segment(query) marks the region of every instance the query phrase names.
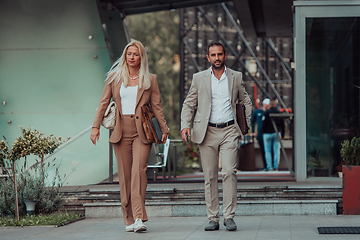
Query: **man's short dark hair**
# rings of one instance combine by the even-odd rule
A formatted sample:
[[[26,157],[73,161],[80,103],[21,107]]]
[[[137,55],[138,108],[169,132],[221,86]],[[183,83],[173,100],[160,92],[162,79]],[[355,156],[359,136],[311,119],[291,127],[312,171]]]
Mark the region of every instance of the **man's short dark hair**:
[[[226,51],[222,43],[215,41],[213,41],[209,43],[207,47],[207,55],[209,55],[209,48],[215,46],[221,46],[223,50],[224,54],[226,54]]]

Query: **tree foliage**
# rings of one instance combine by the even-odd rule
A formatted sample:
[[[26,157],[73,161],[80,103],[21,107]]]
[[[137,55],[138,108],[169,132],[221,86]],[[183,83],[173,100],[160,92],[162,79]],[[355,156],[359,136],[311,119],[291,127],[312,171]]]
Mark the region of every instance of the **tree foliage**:
[[[178,11],[162,11],[136,15],[132,15],[127,17],[128,26],[131,38],[141,41],[147,50],[150,72],[157,75],[161,96],[162,104],[166,120],[170,129],[170,138],[179,138],[180,100],[179,82],[180,72],[179,41],[179,15]]]
[[[44,136],[44,133],[30,127],[26,129],[20,126],[21,131],[22,135],[16,138],[16,140],[12,144],[10,149],[5,137],[3,136],[4,140],[0,140],[0,158],[2,165],[0,166],[5,166],[4,161],[8,161],[13,162],[21,158],[32,154],[36,156],[41,157],[44,155],[53,153],[59,146],[65,142],[62,139],[62,137],[56,137],[51,134],[48,136]]]

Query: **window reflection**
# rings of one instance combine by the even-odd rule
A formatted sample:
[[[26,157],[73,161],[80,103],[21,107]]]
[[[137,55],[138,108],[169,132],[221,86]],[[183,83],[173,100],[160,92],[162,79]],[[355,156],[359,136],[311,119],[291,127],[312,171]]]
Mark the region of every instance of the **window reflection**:
[[[360,40],[359,18],[308,18],[306,22],[306,105],[307,113],[306,117],[307,129],[307,164],[308,176],[337,176],[336,166],[340,164],[340,156],[339,151],[341,142],[354,136],[359,135],[359,104],[360,82],[359,78],[360,64],[359,60],[360,50]]]

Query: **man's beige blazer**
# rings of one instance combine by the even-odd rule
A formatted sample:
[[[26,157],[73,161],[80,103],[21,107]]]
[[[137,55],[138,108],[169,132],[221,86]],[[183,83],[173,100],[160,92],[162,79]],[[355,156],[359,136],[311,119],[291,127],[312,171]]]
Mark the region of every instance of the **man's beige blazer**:
[[[211,69],[210,69],[194,74],[191,86],[187,96],[183,104],[181,114],[181,130],[185,128],[190,128],[192,118],[195,107],[197,107],[195,116],[193,122],[193,130],[191,140],[196,143],[201,144],[204,139],[207,129],[210,117],[211,107]],[[250,128],[250,121],[252,109],[252,103],[245,89],[245,86],[242,79],[242,73],[227,68],[227,72],[229,95],[231,106],[233,112],[236,128],[238,133],[242,138],[242,134],[236,119],[236,102],[244,104],[246,109],[246,118],[248,127]]]
[[[143,143],[147,144],[149,143],[145,135],[142,123],[142,116],[141,107],[150,103],[155,116],[159,123],[162,133],[169,133],[169,130],[165,120],[161,104],[161,98],[159,89],[158,84],[156,79],[156,75],[150,74],[151,83],[151,87],[147,90],[142,89],[138,89],[137,95],[137,99],[135,109],[135,121],[138,134],[140,139]],[[114,143],[118,142],[121,140],[123,129],[121,104],[120,89],[121,83],[116,84],[114,81],[109,84],[106,82],[97,110],[94,121],[92,127],[100,128],[101,123],[102,119],[107,107],[110,102],[111,98],[115,101],[117,109],[116,114],[116,124],[110,137],[109,142]]]

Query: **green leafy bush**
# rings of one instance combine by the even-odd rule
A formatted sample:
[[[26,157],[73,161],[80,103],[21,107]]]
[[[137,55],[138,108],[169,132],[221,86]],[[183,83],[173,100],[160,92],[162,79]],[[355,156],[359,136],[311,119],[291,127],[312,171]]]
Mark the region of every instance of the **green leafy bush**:
[[[0,213],[2,216],[13,215],[19,220],[19,215],[25,215],[25,210],[24,199],[37,201],[35,213],[50,213],[56,211],[61,205],[62,194],[60,191],[60,180],[57,167],[54,177],[49,186],[44,186],[48,175],[45,170],[44,155],[53,153],[64,142],[61,137],[55,137],[51,134],[48,136],[44,136],[44,133],[30,127],[27,129],[20,127],[21,131],[21,136],[17,137],[10,147],[4,135],[3,138],[5,139],[0,141],[0,162],[4,165],[11,166],[13,170],[5,177],[0,180]],[[25,170],[27,155],[34,155],[41,159],[36,164]],[[17,160],[25,158],[23,170],[19,172],[17,166]],[[47,168],[51,167],[49,162]],[[19,204],[16,204],[17,200]]]
[[[20,216],[26,215],[26,209],[24,200],[31,200],[36,201],[35,214],[46,214],[55,212],[61,208],[63,193],[60,191],[61,187],[61,180],[58,172],[58,168],[53,164],[48,163],[45,169],[44,175],[45,175],[43,180],[42,166],[39,164],[29,171],[25,171],[22,169],[18,177],[18,184],[17,188],[18,190],[19,212]],[[0,216],[15,216],[15,204],[14,181],[13,177],[11,176],[0,179]],[[48,187],[46,184],[49,180],[48,169],[51,167],[55,168],[55,174],[53,177]]]
[[[343,159],[345,163],[345,165],[354,165],[352,166],[360,165],[360,137],[355,137],[350,140],[352,141],[346,140],[341,144],[342,147],[340,151],[341,156]]]

